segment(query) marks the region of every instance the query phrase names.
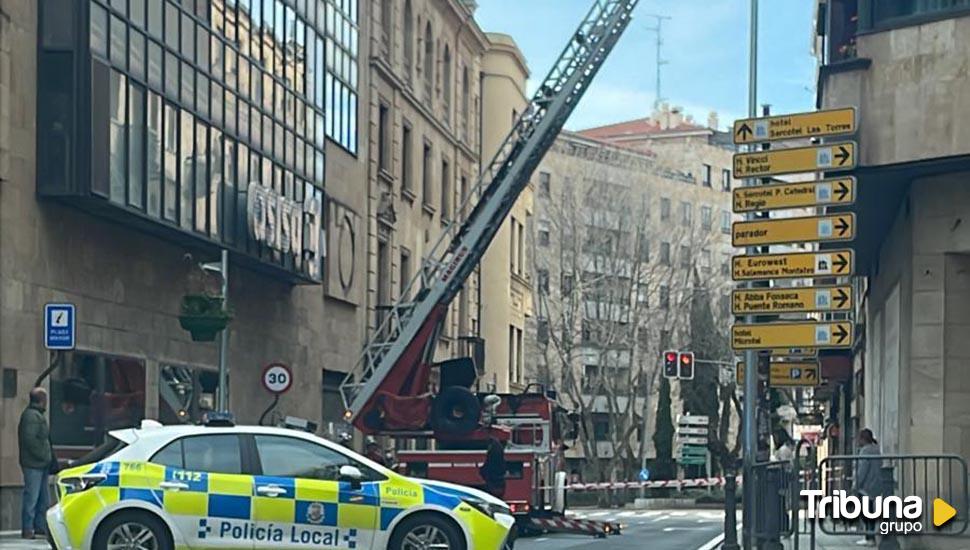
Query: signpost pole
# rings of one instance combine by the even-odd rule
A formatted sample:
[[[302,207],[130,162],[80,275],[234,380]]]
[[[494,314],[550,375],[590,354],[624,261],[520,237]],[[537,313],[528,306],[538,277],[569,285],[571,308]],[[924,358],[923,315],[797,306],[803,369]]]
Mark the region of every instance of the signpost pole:
[[[749,349],[745,354],[746,372],[750,374],[745,377],[743,412],[743,521],[742,546],[746,550],[752,549],[752,535],[754,524],[753,512],[755,499],[754,490],[755,484],[752,474],[757,448],[756,432],[757,364],[757,352]],[[749,117],[754,118],[757,114],[757,61],[758,39],[758,0],[750,0],[748,111]],[[745,187],[756,185],[756,180],[748,179],[744,183]],[[746,254],[752,255],[757,252],[757,248],[749,247]],[[745,216],[746,220],[755,220],[755,215],[750,213]],[[744,319],[750,324],[754,322],[754,317],[750,315]],[[754,283],[748,283],[745,287],[754,288]]]
[[[217,410],[221,412],[229,412],[229,398],[228,375],[227,357],[228,351],[228,326],[220,332],[220,340],[218,360],[218,401]],[[220,270],[221,278],[221,290],[223,311],[228,311],[228,271],[229,267],[228,254],[228,250],[224,249],[221,252]]]

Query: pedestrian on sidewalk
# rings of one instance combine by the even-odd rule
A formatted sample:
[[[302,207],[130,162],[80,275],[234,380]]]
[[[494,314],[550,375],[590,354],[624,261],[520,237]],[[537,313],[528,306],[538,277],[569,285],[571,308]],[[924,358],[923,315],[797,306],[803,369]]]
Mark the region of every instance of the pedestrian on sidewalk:
[[[40,387],[35,387],[29,393],[29,403],[21,415],[18,427],[19,459],[23,474],[24,486],[22,501],[22,537],[26,539],[37,537],[42,538],[46,536],[46,514],[49,504],[48,475],[56,465],[50,440],[49,427],[45,416],[48,400],[47,391]]]
[[[851,493],[863,497],[875,498],[882,495],[882,483],[880,475],[881,461],[876,458],[865,458],[881,456],[880,449],[872,431],[867,428],[860,431],[857,438],[858,448],[857,454],[860,458],[856,462]],[[862,546],[875,546],[875,531],[876,525],[875,521],[866,519],[864,525],[868,533],[855,544]]]

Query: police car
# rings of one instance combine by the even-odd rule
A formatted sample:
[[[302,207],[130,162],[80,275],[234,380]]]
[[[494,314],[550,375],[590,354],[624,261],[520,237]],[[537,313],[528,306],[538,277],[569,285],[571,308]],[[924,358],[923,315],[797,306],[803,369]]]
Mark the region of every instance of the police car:
[[[419,550],[508,550],[512,548],[514,519],[505,503],[490,495],[470,488],[402,476],[347,449],[305,432],[283,428],[231,426],[163,426],[147,420],[141,428],[112,431],[109,439],[86,464],[65,470],[57,477],[58,503],[47,514],[51,542],[56,550],[130,550],[308,548]]]

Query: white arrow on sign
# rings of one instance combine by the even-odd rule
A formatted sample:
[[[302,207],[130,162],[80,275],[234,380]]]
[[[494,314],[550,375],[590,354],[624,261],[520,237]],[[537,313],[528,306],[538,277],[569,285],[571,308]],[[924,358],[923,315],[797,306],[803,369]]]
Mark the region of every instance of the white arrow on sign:
[[[678,436],[677,442],[681,444],[688,445],[700,445],[705,446],[709,443],[706,437],[682,437]]]
[[[680,426],[677,431],[678,435],[683,435],[688,436],[693,435],[700,436],[704,436],[708,435],[708,428],[704,427],[690,427]]]

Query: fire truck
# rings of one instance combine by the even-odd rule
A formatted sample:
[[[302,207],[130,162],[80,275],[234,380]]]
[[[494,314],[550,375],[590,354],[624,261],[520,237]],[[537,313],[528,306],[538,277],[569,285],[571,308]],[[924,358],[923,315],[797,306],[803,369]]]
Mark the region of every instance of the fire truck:
[[[430,441],[434,450],[398,452],[399,467],[407,474],[488,488],[479,468],[488,461],[504,462],[505,480],[501,495],[519,516],[521,525],[552,530],[554,526],[541,520],[564,515],[565,507],[565,475],[561,470],[563,413],[554,391],[534,386],[519,394],[476,393],[477,369],[472,358],[459,358],[435,363],[433,355],[447,309],[479,262],[534,171],[628,25],[638,0],[596,0],[482,174],[467,199],[468,218],[448,225],[427,255],[421,269],[401,295],[408,298],[394,304],[366,343],[360,357],[341,385],[347,420],[365,434]],[[615,525],[605,523],[583,531],[601,535],[614,531]]]

